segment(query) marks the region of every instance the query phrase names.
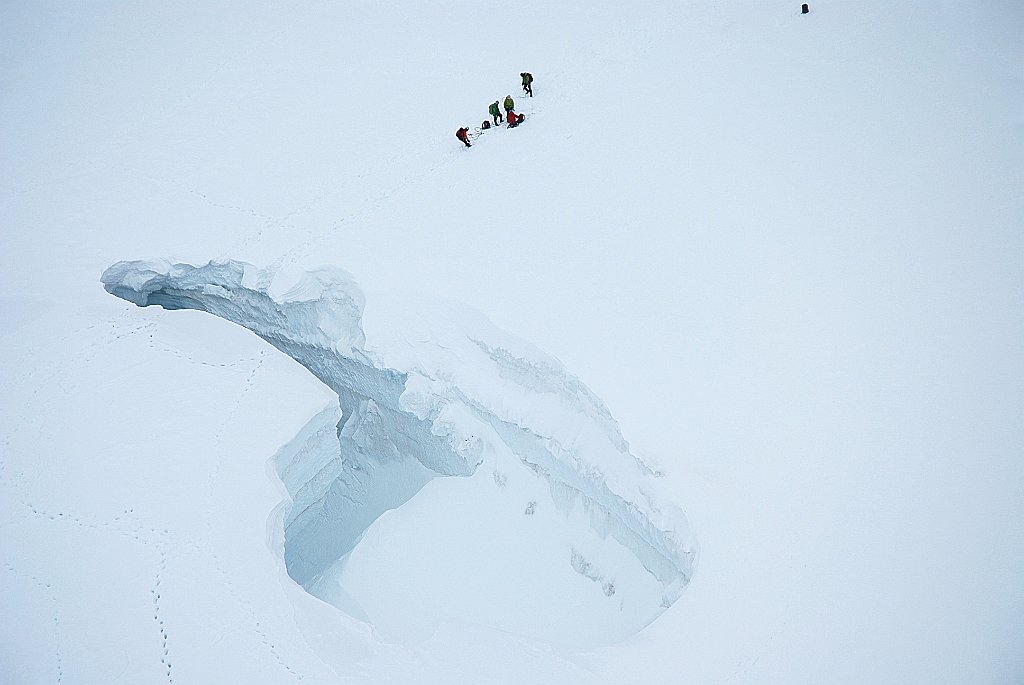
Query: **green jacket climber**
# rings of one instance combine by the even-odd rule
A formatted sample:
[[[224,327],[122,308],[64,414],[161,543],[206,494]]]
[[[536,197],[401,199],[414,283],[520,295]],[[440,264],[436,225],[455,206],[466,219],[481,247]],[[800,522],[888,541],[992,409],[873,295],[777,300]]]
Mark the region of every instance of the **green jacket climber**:
[[[528,72],[523,72],[519,75],[521,75],[522,81],[523,92],[531,97],[533,96],[532,89],[532,85],[533,79],[532,75]]]
[[[514,102],[510,95],[507,95],[503,103],[504,108],[506,112],[514,110]]]
[[[502,121],[503,121],[498,101],[494,101],[491,105],[490,103],[488,110],[493,119],[493,123],[496,125]]]

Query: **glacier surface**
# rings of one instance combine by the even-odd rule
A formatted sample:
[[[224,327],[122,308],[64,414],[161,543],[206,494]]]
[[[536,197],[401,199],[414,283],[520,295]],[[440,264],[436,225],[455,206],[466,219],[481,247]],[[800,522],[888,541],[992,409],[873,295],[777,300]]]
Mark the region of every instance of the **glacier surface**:
[[[302,274],[295,282],[236,260],[199,266],[136,261],[115,263],[101,277],[107,291],[139,306],[202,310],[247,328],[302,365],[338,395],[338,405],[326,408],[271,460],[290,497],[278,514],[284,530],[284,557],[288,574],[307,590],[397,639],[425,637],[440,618],[493,624],[502,629],[579,646],[613,642],[642,628],[676,600],[693,573],[697,546],[680,509],[656,499],[651,485],[655,472],[631,452],[608,408],[558,361],[497,328],[475,312],[434,313],[425,330],[371,346],[363,329],[364,294],[343,270],[326,268]],[[477,569],[459,583],[477,583],[485,590],[479,602],[460,607],[446,600],[433,607],[424,595],[444,597],[443,580],[431,581],[413,597],[402,598],[402,588],[416,585],[414,578],[383,574],[378,566],[401,566],[402,550],[381,554],[379,537],[367,533],[390,523],[406,530],[424,528],[400,546],[435,548],[440,559],[450,558],[451,545],[471,543]],[[410,500],[435,498],[436,509],[474,501],[462,516],[430,522],[430,506],[405,524],[397,523]],[[464,478],[471,489],[452,491],[425,487],[444,475]],[[421,557],[409,573],[416,578],[430,572],[432,562]],[[452,533],[466,527],[455,539],[427,541],[441,527]],[[458,576],[434,564],[434,574]]]

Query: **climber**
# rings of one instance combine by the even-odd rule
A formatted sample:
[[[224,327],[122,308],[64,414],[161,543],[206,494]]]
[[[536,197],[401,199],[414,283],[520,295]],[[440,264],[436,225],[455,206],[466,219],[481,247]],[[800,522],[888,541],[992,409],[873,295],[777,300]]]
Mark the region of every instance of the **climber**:
[[[503,102],[503,106],[506,113],[512,111],[514,108],[514,102],[511,95],[507,95]]]
[[[465,126],[461,128],[456,131],[456,137],[462,142],[464,143],[466,147],[471,147],[468,137],[468,130]]]
[[[520,74],[522,81],[522,86],[525,94],[527,94],[531,97],[533,96],[532,89],[532,85],[533,79],[532,75],[528,72],[524,72]]]
[[[494,126],[503,121],[498,101],[494,101],[488,108],[489,114],[492,115]]]

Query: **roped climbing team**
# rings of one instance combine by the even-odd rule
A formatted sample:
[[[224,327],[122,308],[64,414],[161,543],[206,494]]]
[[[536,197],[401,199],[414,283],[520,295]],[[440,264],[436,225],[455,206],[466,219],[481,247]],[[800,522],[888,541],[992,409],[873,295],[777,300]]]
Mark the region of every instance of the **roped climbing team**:
[[[514,108],[515,104],[511,95],[507,95],[502,104],[505,113],[503,118],[501,109],[497,100],[488,106],[488,112],[493,121],[485,120],[480,125],[481,130],[486,130],[492,127],[492,121],[495,127],[504,120],[509,128],[514,128],[525,120],[525,115],[515,113]],[[523,71],[520,75],[522,80],[522,87],[525,95],[533,98],[532,84],[534,80],[532,74]],[[463,126],[456,131],[456,138],[467,147],[471,147],[468,127]]]

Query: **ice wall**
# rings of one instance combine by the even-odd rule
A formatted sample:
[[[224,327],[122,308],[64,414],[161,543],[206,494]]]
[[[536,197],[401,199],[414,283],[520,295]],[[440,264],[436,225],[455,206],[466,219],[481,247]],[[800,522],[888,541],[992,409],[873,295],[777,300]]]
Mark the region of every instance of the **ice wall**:
[[[651,490],[651,469],[632,454],[608,408],[556,360],[495,327],[476,313],[443,311],[441,323],[415,335],[368,345],[362,326],[364,295],[346,273],[332,268],[306,273],[289,288],[273,273],[234,261],[199,266],[145,262],[118,262],[105,271],[101,279],[108,292],[138,305],[205,311],[247,328],[301,364],[339,395],[339,406],[323,412],[275,456],[274,464],[293,501],[285,512],[285,559],[290,576],[314,592],[339,576],[339,566],[382,512],[399,508],[439,476],[471,476],[485,459],[507,455],[546,487],[551,504],[565,516],[581,511],[594,539],[615,541],[658,588],[658,599],[637,614],[637,629],[673,603],[693,573],[696,545],[680,510],[656,499]],[[564,564],[589,581],[600,580],[606,596],[614,595],[615,581],[605,578],[574,544],[566,544]],[[345,608],[359,615],[356,603]]]

